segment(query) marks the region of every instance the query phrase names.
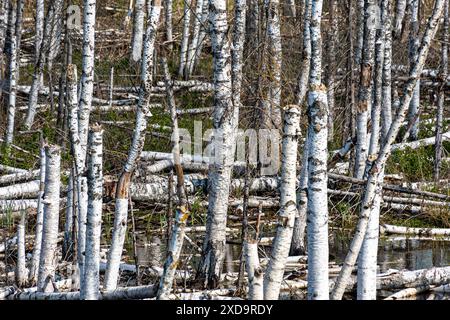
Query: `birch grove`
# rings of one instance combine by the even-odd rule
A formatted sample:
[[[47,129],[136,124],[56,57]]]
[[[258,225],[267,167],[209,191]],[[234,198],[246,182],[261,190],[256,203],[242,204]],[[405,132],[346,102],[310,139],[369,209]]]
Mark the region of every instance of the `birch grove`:
[[[154,312],[166,300],[221,300],[223,307],[231,303],[237,313],[242,300],[449,300],[450,172],[449,0],[303,0],[205,0],[51,1],[0,0],[0,300],[155,300]],[[177,301],[177,315],[210,315],[208,309]],[[273,306],[269,303],[242,305],[252,311]],[[284,308],[272,308],[269,315],[277,317]]]

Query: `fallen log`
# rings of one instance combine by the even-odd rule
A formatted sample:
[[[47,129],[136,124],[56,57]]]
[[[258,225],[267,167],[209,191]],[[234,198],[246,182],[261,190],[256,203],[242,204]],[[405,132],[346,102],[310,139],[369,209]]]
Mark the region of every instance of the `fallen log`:
[[[3,212],[16,212],[30,208],[37,208],[37,204],[38,204],[36,199],[21,199],[17,200],[13,199],[2,199],[4,200],[0,200],[0,218],[3,214]]]
[[[446,284],[450,282],[450,266],[437,268],[425,269],[410,271],[407,270],[403,271],[397,271],[391,272],[386,275],[377,275],[377,288],[385,290],[391,290],[407,288],[416,288],[421,286],[430,285],[438,286]]]
[[[425,191],[393,185],[383,183],[382,185],[385,190],[393,191],[401,193],[414,194],[429,197],[441,199],[445,200],[449,200],[450,196],[443,194],[434,193],[434,192]],[[366,185],[366,180],[350,177],[343,175],[332,173],[328,173],[329,180],[330,179],[338,180],[354,184],[362,185]]]
[[[414,228],[384,224],[380,226],[380,233],[397,234],[411,235],[426,236],[450,236],[450,229],[438,228]]]
[[[423,139],[415,141],[403,143],[395,144],[392,145],[392,151],[397,151],[404,150],[408,148],[413,149],[418,149],[418,148],[435,144],[435,137],[431,137],[429,138]],[[442,141],[450,141],[450,131],[449,131],[442,134]]]
[[[40,180],[34,180],[29,182],[2,187],[0,189],[0,199],[7,199],[28,198],[35,198],[39,190]]]
[[[6,173],[24,173],[29,171],[27,170],[13,167],[1,164],[0,165],[0,171],[2,171]]]
[[[415,296],[422,293],[429,291],[432,287],[429,285],[423,285],[425,286],[421,286],[414,288],[407,288],[393,294],[385,298],[384,300],[394,300],[403,299],[409,297]]]
[[[110,291],[100,291],[99,296],[99,300],[130,300],[154,298],[156,296],[157,286],[151,285],[146,286],[142,286],[118,288],[114,290]],[[12,300],[80,300],[80,292],[54,292],[48,293],[33,291],[35,292],[15,292],[6,296],[7,299]]]
[[[34,170],[30,171],[13,173],[1,176],[0,177],[0,184],[4,184],[15,183],[30,180],[39,177],[40,170],[38,169],[39,170]]]

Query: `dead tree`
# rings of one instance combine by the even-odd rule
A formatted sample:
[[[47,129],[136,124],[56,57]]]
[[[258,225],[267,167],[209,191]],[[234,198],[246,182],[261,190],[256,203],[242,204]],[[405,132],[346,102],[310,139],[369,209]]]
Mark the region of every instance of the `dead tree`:
[[[327,180],[328,135],[327,124],[328,113],[326,88],[321,79],[322,63],[321,19],[323,0],[313,0],[312,5],[310,30],[311,34],[311,64],[308,100],[308,136],[307,140],[308,146],[308,181],[307,198],[308,203],[307,212],[308,280],[308,289],[307,298],[311,300],[327,300],[329,295],[328,288],[328,213]]]
[[[85,262],[83,287],[80,288],[80,298],[86,300],[97,300],[99,296],[100,274],[100,245],[101,235],[103,182],[102,162],[103,156],[103,131],[100,125],[95,125],[90,128],[88,143],[88,205],[87,216],[86,239]]]
[[[230,48],[227,37],[228,25],[227,21],[226,0],[209,0],[210,11],[211,34],[214,71],[214,112],[213,119],[215,160],[209,166],[209,187],[206,232],[204,241],[202,258],[197,273],[197,278],[203,281],[204,286],[213,288],[218,286],[224,258],[226,235],[225,231],[227,215],[230,181],[235,152],[236,127],[237,123],[239,108],[232,103],[232,90]]]
[[[440,176],[440,171],[442,158],[443,148],[442,144],[443,126],[444,107],[445,101],[445,89],[444,85],[448,75],[448,51],[450,38],[449,35],[449,0],[446,0],[444,11],[444,21],[442,29],[443,38],[441,48],[442,46],[441,59],[441,72],[440,76],[442,83],[439,89],[438,104],[436,123],[435,146],[434,173],[434,180],[439,182]]]
[[[125,238],[128,212],[129,192],[129,188],[131,181],[131,177],[144,146],[145,140],[145,134],[147,127],[147,120],[151,115],[149,107],[149,102],[153,79],[153,58],[156,35],[161,9],[161,0],[154,0],[147,17],[147,28],[144,40],[143,56],[141,62],[141,80],[138,104],[136,118],[136,124],[133,136],[132,144],[130,147],[127,159],[117,185],[116,192],[116,202],[113,232],[111,246],[108,253],[108,261],[105,276],[105,289],[112,290],[116,288],[119,276],[119,266]]]
[[[376,19],[375,0],[365,0],[364,5],[364,30],[362,55],[359,84],[359,90],[357,104],[356,132],[355,159],[354,176],[357,178],[362,178],[364,174],[364,170],[367,157],[368,133],[367,126],[369,113],[371,109],[372,79],[374,64],[375,35]]]
[[[408,80],[405,85],[404,94],[401,99],[400,105],[389,131],[388,135],[380,149],[378,156],[373,162],[368,172],[368,176],[363,198],[361,204],[360,218],[357,225],[355,235],[351,243],[350,248],[338,277],[331,296],[335,300],[341,299],[347,284],[350,278],[351,272],[358,256],[365,236],[374,202],[375,196],[381,192],[381,186],[380,175],[383,175],[386,163],[391,151],[391,147],[397,136],[405,117],[405,113],[409,106],[417,81],[420,77],[425,63],[432,40],[436,33],[440,18],[443,12],[445,0],[436,0],[434,6],[432,14],[428,21],[427,25],[419,50],[418,58],[412,68],[409,75]]]
[[[37,283],[38,291],[45,292],[53,291],[53,286],[48,284],[54,281],[55,272],[57,263],[56,257],[59,218],[60,180],[60,148],[55,145],[50,145],[46,147],[46,169],[44,199],[44,210],[43,225],[42,242],[39,267],[38,278]]]

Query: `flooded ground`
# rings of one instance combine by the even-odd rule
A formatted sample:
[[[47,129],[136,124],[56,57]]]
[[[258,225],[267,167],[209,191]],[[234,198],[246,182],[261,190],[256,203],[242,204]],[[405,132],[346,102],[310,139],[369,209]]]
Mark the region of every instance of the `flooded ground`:
[[[406,270],[411,270],[426,269],[434,267],[442,267],[450,265],[450,240],[443,241],[427,239],[426,240],[415,237],[409,238],[402,236],[385,236],[380,238],[378,250],[378,259],[379,273],[383,273],[390,269]],[[330,253],[334,258],[337,263],[342,263],[348,251],[350,240],[348,236],[344,236],[338,233],[334,234],[330,249]],[[426,293],[410,299],[419,300],[450,300],[450,294],[434,293]]]
[[[379,273],[385,272],[390,269],[406,270],[411,270],[426,269],[434,267],[442,267],[450,265],[450,241],[423,239],[413,237],[409,238],[402,236],[382,236],[380,240],[378,254]],[[138,252],[137,257],[140,265],[154,265],[160,263],[163,254],[160,252],[165,252],[165,240],[157,237],[150,237],[151,239],[145,246],[142,242],[138,246]],[[351,235],[334,232],[330,239],[330,259],[339,264],[345,259],[351,239]],[[239,267],[239,260],[241,252],[240,245],[232,244],[228,244],[224,266],[224,272],[237,272]],[[427,293],[411,298],[417,300],[450,300],[450,294],[434,293]],[[199,249],[196,245],[201,245],[201,239],[194,239],[195,246],[186,241],[186,252],[194,252]],[[269,251],[271,247],[267,247],[267,250],[260,250],[260,257],[263,258]],[[189,263],[191,267],[196,265],[197,261],[196,257],[192,257]]]

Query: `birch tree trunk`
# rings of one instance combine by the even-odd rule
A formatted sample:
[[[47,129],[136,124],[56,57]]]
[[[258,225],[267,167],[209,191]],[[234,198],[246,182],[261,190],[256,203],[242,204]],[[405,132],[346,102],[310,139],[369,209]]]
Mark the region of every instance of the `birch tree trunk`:
[[[267,12],[267,34],[269,43],[268,50],[269,58],[270,82],[268,98],[268,104],[269,108],[268,112],[270,125],[268,126],[280,129],[282,125],[281,110],[280,106],[281,104],[281,81],[282,59],[281,33],[280,24],[280,5],[279,0],[265,0],[265,5]]]
[[[145,10],[144,12],[145,4],[145,0],[136,0],[134,11],[133,28],[131,48],[132,46],[132,61],[137,62],[141,59],[142,53],[142,49],[144,30],[144,24]]]
[[[187,60],[184,73],[187,79],[192,73],[195,60],[195,56],[196,48],[198,47],[199,35],[201,27],[201,23],[203,8],[203,4],[205,0],[196,0],[196,6],[193,21],[194,19],[194,25],[193,29],[191,43],[190,41],[187,56]]]
[[[382,195],[382,191],[380,187],[375,197],[371,211],[367,231],[362,246],[358,264],[358,274],[357,297],[360,300],[376,300],[376,294],[377,255],[378,249],[379,221],[379,217]],[[372,161],[376,158],[379,151],[380,129],[380,121],[382,100],[382,91],[384,56],[385,52],[386,20],[390,18],[387,14],[387,8],[389,0],[382,0],[380,11],[381,15],[377,18],[381,22],[376,31],[375,56],[374,87],[374,99],[371,114],[372,132],[370,137],[369,152],[366,168],[365,177],[366,178],[371,167]],[[383,172],[380,177],[382,183]]]
[[[382,177],[384,170],[386,161],[390,155],[391,147],[397,136],[405,117],[405,113],[410,103],[416,83],[422,72],[423,68],[432,40],[436,34],[439,20],[442,15],[445,0],[436,0],[434,6],[432,14],[428,22],[419,50],[418,58],[410,72],[400,104],[399,109],[390,127],[388,135],[381,148],[378,156],[368,172],[368,176],[365,190],[361,205],[360,218],[357,225],[355,235],[351,243],[350,248],[335,284],[332,294],[332,299],[337,300],[341,299],[347,284],[350,278],[351,272],[355,263],[365,236],[371,212],[377,192],[381,191],[380,184],[380,174]]]
[[[442,143],[443,127],[444,106],[445,102],[445,90],[444,83],[447,78],[448,74],[448,59],[449,43],[450,39],[449,34],[449,0],[446,0],[444,11],[444,21],[442,29],[443,38],[441,48],[442,46],[441,59],[441,72],[440,76],[442,83],[439,89],[437,117],[436,118],[435,150],[434,169],[434,180],[439,181],[440,177],[440,173],[443,149]]]
[[[44,0],[36,0],[36,8],[35,29],[35,63],[37,63],[39,59],[39,54],[44,34]]]
[[[328,64],[326,82],[328,90],[327,93],[328,108],[329,112],[328,117],[328,137],[329,141],[333,141],[334,131],[334,120],[335,98],[335,89],[336,57],[336,53],[337,47],[336,45],[339,40],[338,27],[338,0],[331,0],[329,4],[330,24],[330,29],[327,43],[326,47],[327,47]]]
[[[198,65],[200,57],[202,52],[203,46],[206,40],[206,37],[209,32],[209,1],[207,0],[203,0],[203,3],[201,19],[201,27],[198,35],[197,46],[195,53],[194,60],[190,67],[190,74],[192,74],[196,66]]]
[[[16,20],[17,12],[19,7],[14,0],[9,3],[8,25],[6,35],[5,52],[7,59],[7,83],[3,90],[7,93],[5,98],[7,98],[6,102],[7,110],[7,126],[5,134],[5,156],[9,157],[11,145],[13,141],[15,117],[16,105],[16,80],[18,63],[17,65],[17,39],[15,31],[16,29]]]
[[[39,191],[37,201],[37,211],[36,220],[35,235],[33,251],[30,270],[29,275],[29,281],[31,285],[35,284],[37,280],[40,259],[42,238],[43,229],[44,211],[44,196],[45,188],[46,166],[46,161],[45,146],[43,141],[41,141],[40,154],[40,178]]]
[[[0,75],[3,76],[3,62],[4,46],[6,37],[6,33],[8,21],[8,13],[9,1],[7,0],[0,0]],[[1,96],[2,90],[1,92],[0,90],[0,98]]]
[[[47,63],[50,81],[49,86],[52,86],[52,76],[51,72],[52,70],[53,62],[59,54],[60,48],[63,20],[63,12],[64,0],[56,0],[52,2],[54,2],[54,6],[51,18],[51,24],[49,38],[50,36],[49,43],[49,48],[47,58]]]
[[[365,19],[365,1],[367,0],[357,0],[357,35],[355,53],[355,64],[359,66],[362,62],[362,55],[364,43],[364,39]]]
[[[168,43],[168,47],[171,51],[173,48],[173,38],[172,17],[172,12],[173,0],[165,0],[164,3],[165,17],[164,15],[165,24],[165,28],[166,40]]]
[[[302,106],[304,102],[308,88],[308,84],[310,72],[311,56],[311,43],[310,30],[311,12],[312,0],[305,0],[305,9],[303,21],[303,29],[302,52],[302,61],[301,72],[298,78],[298,82],[295,101],[297,105]]]
[[[307,223],[307,206],[308,200],[307,196],[308,178],[308,144],[309,143],[305,142],[303,153],[302,165],[297,193],[297,215],[295,221],[290,251],[290,255],[306,255],[305,235],[305,231]]]
[[[96,0],[83,0],[83,5],[84,9],[83,16],[83,37],[82,60],[82,71],[80,83],[80,94],[78,104],[78,128],[83,166],[86,158],[86,150],[88,134],[89,116],[92,103],[94,79],[95,32],[96,10]]]
[[[114,223],[111,246],[108,253],[108,261],[105,276],[105,286],[106,290],[112,290],[116,288],[118,283],[120,261],[124,243],[127,223],[129,193],[129,189],[132,174],[144,146],[145,140],[145,133],[147,126],[147,120],[151,115],[149,107],[149,102],[153,78],[152,76],[154,47],[161,9],[161,0],[155,0],[148,14],[147,28],[144,40],[143,56],[141,63],[141,80],[139,97],[136,118],[136,126],[133,135],[132,145],[130,147],[127,160],[125,164],[118,183],[116,191],[116,203]]]
[[[83,287],[81,287],[80,293],[81,299],[88,300],[97,300],[99,296],[100,252],[101,229],[102,215],[102,201],[103,183],[102,164],[103,154],[102,139],[103,131],[100,125],[94,125],[90,130],[89,134],[88,167],[88,206],[87,219],[86,242],[86,249]]]
[[[394,24],[394,34],[395,38],[399,38],[401,34],[402,30],[402,25],[404,17],[405,17],[406,7],[407,0],[397,0],[396,3],[395,21]]]
[[[419,0],[409,0],[410,4],[409,6],[411,11],[410,22],[409,49],[409,54],[410,68],[412,68],[417,58],[420,41],[419,36]],[[420,107],[420,78],[416,84],[413,96],[410,105],[408,115],[408,121],[413,123],[409,133],[409,137],[411,141],[417,140],[419,132],[419,114],[418,114]]]
[[[57,263],[56,256],[58,231],[59,215],[60,181],[60,148],[54,145],[46,146],[46,170],[44,198],[44,212],[43,225],[42,242],[39,267],[38,278],[37,283],[38,291],[45,292],[54,288],[51,286],[45,286],[49,279],[49,278],[53,280]]]
[[[287,258],[289,254],[297,208],[296,207],[296,169],[298,141],[300,133],[300,110],[296,105],[286,107],[284,118],[284,125],[282,145],[282,160],[281,175],[280,198],[280,210],[277,218],[278,222],[276,235],[272,245],[271,256],[264,278],[264,299],[269,300],[277,300],[279,295]]]
[[[248,292],[248,300],[264,300],[263,289],[263,272],[260,266],[258,251],[258,243],[255,241],[250,241],[248,240],[244,242],[244,248],[243,248],[246,261],[246,267],[248,278],[249,291]]]
[[[235,14],[234,19],[235,19],[233,35],[233,47],[231,51],[232,57],[232,83],[234,95],[233,96],[233,102],[234,106],[241,107],[241,92],[242,82],[243,74],[242,76],[243,60],[242,62],[243,57],[245,38],[246,16],[246,0],[235,0]]]
[[[73,224],[75,197],[76,188],[75,186],[73,170],[71,170],[69,177],[68,185],[67,198],[67,206],[65,212],[64,236],[64,238],[62,253],[64,258],[67,258],[73,250],[72,245],[73,247],[72,237],[73,239]],[[76,216],[76,211],[75,214]]]
[[[24,127],[26,130],[30,130],[33,124],[37,109],[38,96],[41,85],[45,62],[45,58],[49,49],[50,41],[50,33],[51,35],[53,17],[55,10],[55,1],[51,1],[45,17],[43,35],[39,52],[37,60],[35,66],[29,96],[27,113],[25,118]]]
[[[299,179],[299,188],[297,194],[297,216],[295,220],[290,252],[291,255],[300,255],[306,253],[305,236],[307,209],[307,198],[306,193],[308,182],[308,140],[309,134],[307,133],[303,151],[302,167]],[[303,21],[302,62],[301,72],[298,78],[298,82],[296,94],[296,101],[297,105],[302,106],[304,102],[308,88],[308,84],[310,76],[311,56],[311,42],[310,29],[312,0],[305,0],[304,3],[305,8]]]
[[[80,129],[80,124],[78,115],[80,114],[78,106],[77,91],[77,69],[75,64],[69,64],[67,67],[67,100],[69,112],[69,129],[72,148],[72,153],[75,164],[75,175],[77,195],[77,221],[78,225],[77,244],[77,256],[80,279],[80,286],[83,287],[84,276],[84,265],[86,233],[87,201],[87,180],[85,174],[85,158],[86,154],[82,148],[79,127]]]
[[[25,248],[25,235],[26,231],[25,226],[26,212],[22,210],[20,222],[17,227],[17,261],[16,268],[15,272],[16,282],[19,288],[25,285],[27,281],[26,255]]]
[[[180,49],[180,61],[178,73],[179,77],[185,77],[185,72],[188,56],[189,30],[190,32],[190,13],[192,1],[190,0],[183,0],[184,4],[183,28]]]
[[[181,252],[183,245],[185,229],[186,223],[190,213],[185,189],[184,188],[184,176],[180,158],[180,137],[178,127],[178,122],[175,102],[173,90],[173,84],[170,76],[166,58],[164,56],[161,62],[163,70],[166,87],[167,100],[171,115],[173,132],[172,133],[173,152],[176,175],[177,175],[177,184],[178,206],[176,210],[175,221],[169,243],[168,250],[168,254],[160,281],[157,297],[157,299],[168,299],[172,286],[176,269],[179,262]]]
[[[392,13],[391,0],[387,4],[386,19],[383,25],[385,29],[384,55],[383,62],[382,89],[381,121],[381,140],[383,141],[386,137],[392,122],[392,77],[391,73],[392,65]]]
[[[355,153],[355,160],[354,177],[358,178],[362,178],[364,174],[365,164],[367,157],[367,152],[368,138],[367,131],[368,114],[371,108],[372,76],[374,64],[375,30],[376,25],[375,20],[378,17],[375,17],[376,10],[374,10],[375,6],[375,0],[365,0],[364,7],[364,28],[363,47],[365,48],[362,52],[361,69],[360,73],[359,90],[357,105],[357,125]]]
[[[213,121],[214,137],[213,137],[215,161],[210,163],[208,177],[209,181],[208,208],[207,214],[206,233],[204,241],[202,258],[198,269],[197,278],[203,281],[204,286],[215,288],[219,283],[225,251],[226,234],[225,234],[231,173],[233,165],[235,152],[236,126],[239,113],[239,107],[232,104],[232,91],[230,48],[227,37],[228,26],[227,21],[226,0],[209,0],[210,8],[210,18],[214,73],[214,110]]]
[[[310,29],[312,54],[311,59],[310,82],[310,89],[308,97],[308,136],[307,140],[308,146],[308,189],[307,193],[308,201],[307,215],[308,255],[308,286],[307,299],[312,300],[327,300],[329,295],[328,288],[328,210],[327,187],[327,139],[327,103],[326,88],[322,83],[321,77],[322,55],[322,45],[320,28],[323,2],[319,0],[312,0],[311,24]]]

